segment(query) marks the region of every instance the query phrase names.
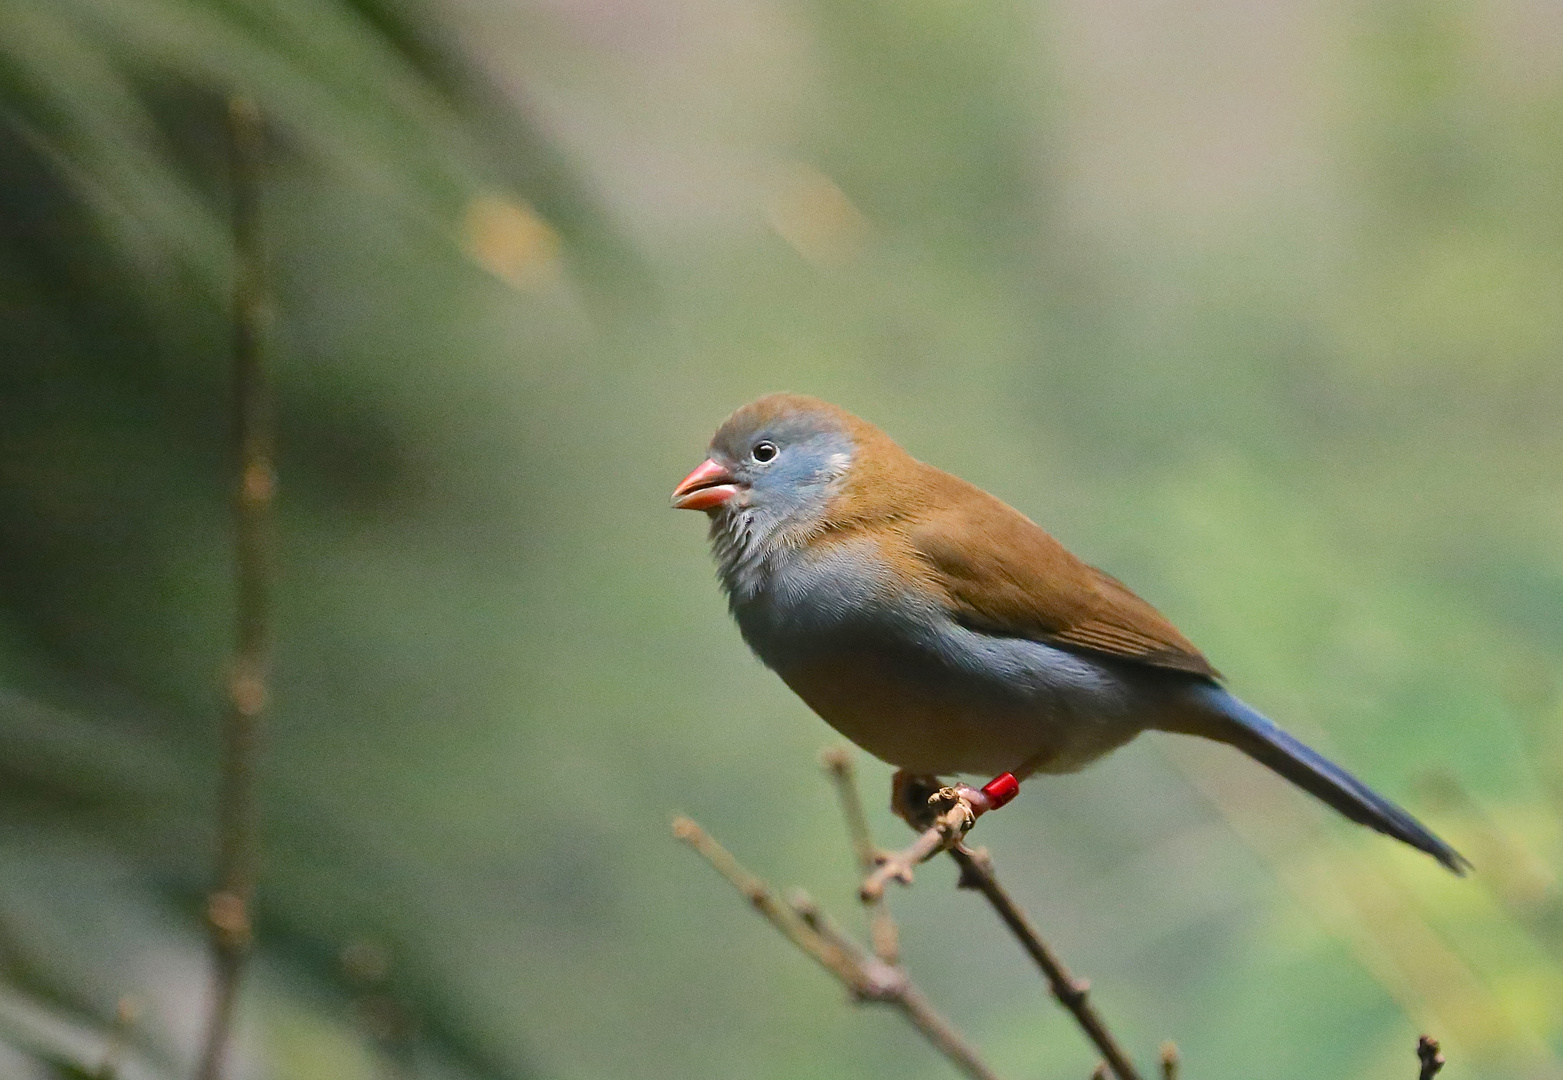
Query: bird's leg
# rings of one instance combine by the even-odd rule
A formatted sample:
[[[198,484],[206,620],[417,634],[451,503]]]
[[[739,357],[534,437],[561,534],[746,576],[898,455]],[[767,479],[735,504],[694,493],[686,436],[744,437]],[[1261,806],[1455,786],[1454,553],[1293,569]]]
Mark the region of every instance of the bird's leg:
[[[1005,773],[979,789],[963,784],[944,786],[935,777],[898,771],[892,780],[892,810],[921,834],[912,845],[900,851],[880,855],[877,866],[860,888],[860,895],[867,903],[877,899],[891,879],[910,885],[914,866],[959,843],[973,826],[980,815],[1007,804],[1019,790],[1019,782],[1013,774]]]
[[[921,831],[931,827],[938,813],[938,804],[952,797],[964,800],[971,808],[974,817],[999,808],[1011,801],[1019,791],[1019,781],[1013,773],[1003,773],[978,789],[962,783],[946,787],[936,777],[925,774],[912,774],[900,769],[892,777],[891,810],[915,829]],[[953,793],[941,799],[942,792]]]
[[[957,785],[957,789],[972,805],[974,813],[978,816],[991,810],[996,810],[1006,805],[1018,795],[1020,788],[1020,779],[1013,773],[1007,772],[997,776],[979,789],[972,789],[965,785]]]

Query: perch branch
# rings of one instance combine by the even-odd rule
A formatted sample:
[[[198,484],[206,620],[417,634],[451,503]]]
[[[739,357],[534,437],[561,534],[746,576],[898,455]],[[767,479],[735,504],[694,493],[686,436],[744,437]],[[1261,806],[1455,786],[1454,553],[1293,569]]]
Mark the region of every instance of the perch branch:
[[[269,405],[262,347],[266,298],[258,204],[263,135],[262,117],[252,101],[236,97],[229,102],[228,121],[231,154],[234,263],[233,409],[238,461],[235,525],[236,646],[228,679],[228,708],[224,724],[217,885],[209,897],[207,913],[214,956],[214,979],[209,1016],[196,1075],[200,1080],[217,1080],[222,1075],[240,979],[252,937],[251,903],[255,879],[254,764],[260,718],[265,705],[268,643],[268,548],[273,481]]]
[[[949,850],[961,871],[958,887],[979,891],[1042,971],[1054,996],[1073,1016],[1119,1080],[1140,1080],[1139,1074],[1088,998],[1089,982],[1074,976],[1047,943],[1043,941],[1028,917],[996,879],[986,850],[974,850],[958,844]],[[1174,1050],[1170,1075],[1176,1075],[1176,1054]],[[1164,1050],[1164,1072],[1169,1068]]]
[[[1088,998],[1089,982],[1075,978],[1054,951],[1042,939],[1026,915],[998,882],[986,851],[967,847],[959,842],[976,818],[988,808],[985,794],[966,786],[938,787],[935,779],[898,773],[893,791],[892,808],[914,829],[922,830],[912,846],[888,858],[859,892],[867,903],[877,894],[869,886],[900,877],[904,868],[946,849],[962,870],[957,887],[980,891],[1046,977],[1053,995],[1071,1014],[1104,1059],[1102,1065],[1120,1080],[1141,1080],[1136,1069]],[[1178,1060],[1175,1048],[1164,1047],[1162,1059],[1164,1080],[1176,1080]],[[963,809],[970,817],[959,818]]]
[[[739,864],[737,860],[693,821],[680,816],[673,823],[674,835],[688,844],[737,889],[780,933],[839,980],[857,1001],[886,1003],[897,1009],[945,1057],[972,1080],[997,1080],[994,1074],[958,1032],[931,1005],[911,981],[904,969],[873,956],[835,928],[808,895],[798,892],[787,903],[778,898],[769,885]]]
[[[929,820],[918,837],[906,848],[879,857],[879,865],[864,880],[859,890],[861,899],[866,903],[875,903],[882,897],[884,889],[891,880],[911,884],[914,867],[959,844],[986,806],[981,793],[964,785],[957,787],[941,787],[927,798],[927,809],[919,815]]]
[[[1432,1080],[1444,1066],[1445,1060],[1440,1050],[1439,1042],[1426,1034],[1419,1037],[1416,1052],[1420,1063],[1419,1080]]]

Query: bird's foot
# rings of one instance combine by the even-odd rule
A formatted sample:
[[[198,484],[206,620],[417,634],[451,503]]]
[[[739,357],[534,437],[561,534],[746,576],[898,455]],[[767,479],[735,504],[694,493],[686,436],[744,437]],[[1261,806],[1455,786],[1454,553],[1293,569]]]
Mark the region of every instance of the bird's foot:
[[[976,817],[1006,805],[1019,792],[1019,782],[1012,773],[1002,774],[980,788],[974,788],[964,783],[945,787],[935,776],[912,774],[899,769],[892,778],[891,810],[915,829],[921,832],[931,827],[940,813],[948,808],[950,798],[963,799]]]
[[[982,814],[1002,806],[1012,799],[1020,786],[1015,777],[1007,772],[979,789],[963,784],[943,787],[935,778],[896,772],[892,786],[892,809],[920,833],[916,841],[902,851],[880,854],[876,868],[860,886],[860,896],[866,903],[879,899],[890,880],[911,884],[915,866],[959,844]]]

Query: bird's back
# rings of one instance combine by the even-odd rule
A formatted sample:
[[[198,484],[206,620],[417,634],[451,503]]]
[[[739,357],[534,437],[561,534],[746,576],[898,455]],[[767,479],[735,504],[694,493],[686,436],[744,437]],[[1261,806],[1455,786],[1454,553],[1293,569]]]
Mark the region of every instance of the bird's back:
[[[886,446],[873,446],[868,469],[853,469],[827,511],[819,540],[823,545],[870,538],[897,575],[924,588],[957,622],[996,636],[1017,638],[1214,678],[1219,676],[1200,651],[1154,608],[1117,579],[1081,561],[1041,527],[1003,501],[965,480],[916,460],[885,438]]]

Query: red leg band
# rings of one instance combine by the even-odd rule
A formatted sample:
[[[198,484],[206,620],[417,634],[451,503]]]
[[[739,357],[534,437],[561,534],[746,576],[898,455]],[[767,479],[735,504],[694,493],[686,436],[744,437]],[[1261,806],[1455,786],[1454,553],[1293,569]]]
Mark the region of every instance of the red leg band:
[[[980,789],[983,794],[988,797],[992,809],[998,809],[1014,799],[1020,789],[1020,782],[1012,773],[1006,772],[990,781]]]

